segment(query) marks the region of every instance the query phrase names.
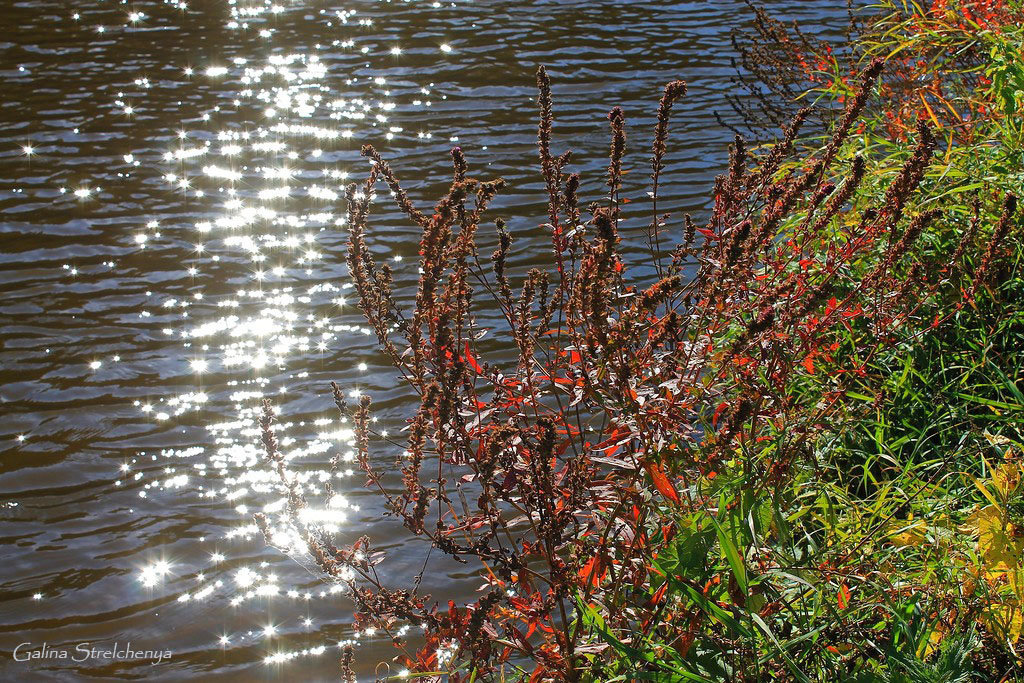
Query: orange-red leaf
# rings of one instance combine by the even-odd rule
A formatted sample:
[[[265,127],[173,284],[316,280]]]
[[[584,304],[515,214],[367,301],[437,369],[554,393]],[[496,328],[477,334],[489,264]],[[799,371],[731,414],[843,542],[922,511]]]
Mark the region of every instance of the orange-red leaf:
[[[729,405],[723,401],[716,408],[712,417],[712,427],[717,429],[717,425],[718,421],[722,414]]]
[[[479,374],[483,374],[483,368],[471,353],[470,348],[468,340],[465,345],[465,358],[467,362],[473,370]]]
[[[654,485],[660,493],[674,503],[679,504],[680,499],[678,494],[671,482],[658,465],[654,463],[647,463],[645,468],[651,478]]]
[[[579,579],[586,585],[597,586],[604,574],[603,567],[603,562],[600,555],[595,555],[579,570]]]
[[[850,593],[849,589],[846,584],[841,584],[838,594],[838,605],[840,609],[845,609],[848,607],[850,598]]]

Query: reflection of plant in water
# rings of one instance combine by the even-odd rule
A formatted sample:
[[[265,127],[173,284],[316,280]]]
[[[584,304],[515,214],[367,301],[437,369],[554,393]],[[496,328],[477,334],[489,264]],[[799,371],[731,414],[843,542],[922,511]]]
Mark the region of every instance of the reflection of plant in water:
[[[504,183],[474,178],[460,149],[453,150],[453,182],[429,213],[419,210],[388,163],[367,145],[371,168],[365,184],[348,188],[349,264],[363,312],[383,349],[418,398],[396,477],[372,465],[368,396],[351,410],[335,386],[335,401],[356,427],[356,460],[389,509],[413,533],[454,561],[480,568],[481,598],[467,605],[440,605],[419,590],[420,577],[400,590],[385,587],[367,537],[343,548],[302,514],[307,505],[276,446],[269,404],[262,424],[267,455],[288,495],[282,522],[296,533],[281,543],[264,517],[256,517],[272,544],[302,546],[327,576],[351,586],[359,629],[381,629],[395,639],[412,674],[461,680],[820,680],[889,669],[893,681],[916,668],[926,648],[906,647],[907,639],[927,643],[939,629],[920,616],[947,600],[929,574],[945,570],[929,556],[923,571],[900,576],[935,525],[895,524],[899,513],[940,486],[940,473],[923,468],[892,485],[865,460],[868,493],[857,501],[841,464],[842,440],[887,408],[888,360],[914,350],[998,299],[1016,205],[1008,194],[996,209],[978,200],[972,217],[920,197],[938,143],[926,122],[916,125],[915,142],[892,169],[877,173],[860,152],[859,124],[882,64],[880,58],[865,67],[822,148],[803,154],[793,147],[808,111],[794,116],[780,141],[754,158],[738,136],[727,173],[716,181],[711,219],[699,227],[687,216],[677,223],[656,208],[667,153],[669,114],[686,89],[680,81],[668,85],[660,104],[651,160],[651,205],[621,196],[626,134],[623,112],[612,109],[608,193],[585,210],[580,205],[581,177],[567,171],[570,155],[552,152],[553,106],[547,72],[539,69],[539,160],[547,195],[551,254],[526,274],[516,271],[514,235],[500,218],[492,238],[481,235],[490,204]],[[377,263],[368,244],[371,198],[378,181],[388,186],[402,212],[421,230],[419,280],[410,306],[390,268]],[[999,505],[976,518],[983,559],[1007,529]],[[940,678],[964,663],[976,640],[939,640]],[[646,234],[650,262],[631,271],[621,245]],[[1010,619],[1003,632],[1011,637],[1015,612],[991,608],[979,619],[984,627]],[[967,591],[953,609],[965,615],[982,603]],[[491,328],[482,323],[484,311],[500,316]],[[1010,572],[1004,543],[998,571]],[[938,240],[936,234],[960,231],[955,240]],[[495,243],[487,264],[483,243]],[[676,231],[677,246],[662,245]]]

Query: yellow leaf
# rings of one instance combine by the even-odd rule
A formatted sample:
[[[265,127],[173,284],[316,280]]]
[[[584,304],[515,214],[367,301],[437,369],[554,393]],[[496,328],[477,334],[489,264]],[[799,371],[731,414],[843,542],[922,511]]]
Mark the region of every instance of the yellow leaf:
[[[982,524],[982,520],[988,513],[989,509],[996,506],[992,505],[985,508],[978,508],[977,505],[967,518],[965,524],[960,528],[964,533],[968,533],[975,536],[979,535]]]
[[[982,613],[982,620],[985,626],[994,634],[1012,644],[1016,643],[1024,629],[1024,612],[1019,605],[1012,603],[1005,603],[991,606]]]
[[[1008,445],[1012,443],[1007,437],[1000,435],[994,435],[990,433],[986,430],[984,433],[985,438],[987,439],[992,446]]]
[[[889,536],[889,540],[895,545],[904,547],[911,546],[918,546],[926,539],[922,525],[912,523],[901,528]]]
[[[992,475],[992,481],[993,485],[996,489],[1005,499],[1017,489],[1021,481],[1021,468],[1015,463],[1003,463],[994,468]]]
[[[927,657],[937,650],[945,635],[945,629],[942,623],[940,621],[931,632],[928,640],[925,646],[924,656]]]
[[[979,536],[978,549],[983,558],[985,568],[989,573],[1014,571],[1018,569],[1021,557],[1024,552],[1024,538],[1017,538],[1014,526],[1006,521],[999,507],[995,505],[990,505],[972,514],[971,519],[976,524]]]
[[[972,481],[985,497],[993,506],[998,505],[998,501],[996,499],[982,481],[972,475],[969,475]]]
[[[935,93],[931,93],[934,97],[944,104],[946,107],[959,122],[963,120],[961,116],[957,111],[946,99],[942,98],[939,94]]]
[[[1024,603],[1024,569],[1019,567],[1014,570],[1007,573],[1008,582],[1019,603]]]
[[[936,127],[941,129],[942,127],[939,121],[932,110],[927,101],[922,91],[918,91],[919,96],[929,116]]]

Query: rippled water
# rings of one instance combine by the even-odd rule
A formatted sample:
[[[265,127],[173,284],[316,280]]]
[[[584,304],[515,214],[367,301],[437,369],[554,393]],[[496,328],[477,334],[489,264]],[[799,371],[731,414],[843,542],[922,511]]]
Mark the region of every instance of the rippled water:
[[[592,172],[586,191],[599,194],[609,106],[625,107],[633,150],[647,150],[652,108],[667,80],[687,79],[691,91],[675,113],[668,209],[701,211],[731,134],[715,122],[714,111],[726,112],[731,31],[748,21],[741,2],[478,1],[259,1],[69,2],[33,0],[6,3],[0,22],[2,97],[0,104],[0,234],[2,270],[0,373],[0,677],[6,680],[71,680],[96,677],[327,680],[336,678],[338,642],[353,638],[345,596],[265,543],[252,526],[251,513],[280,505],[280,494],[260,462],[254,411],[263,396],[280,405],[282,446],[313,494],[321,493],[328,459],[352,438],[329,401],[328,382],[373,394],[380,430],[400,429],[409,401],[360,324],[343,263],[343,186],[365,172],[357,148],[370,141],[390,158],[421,206],[430,206],[450,175],[447,150],[458,143],[481,176],[505,176],[512,188],[498,205],[528,237],[516,244],[520,263],[545,249],[535,168],[533,69],[548,64],[555,82],[557,149],[575,148],[576,168]],[[334,485],[343,494],[320,512],[346,542],[366,533],[391,556],[381,571],[397,583],[420,569],[424,554],[350,474]],[[108,649],[115,644],[173,651],[169,661],[13,660],[15,646],[73,650],[81,642]],[[372,246],[406,276],[414,269],[417,235],[381,201]],[[424,581],[437,599],[471,595],[478,584],[464,568],[436,565]],[[393,653],[388,644],[362,633],[356,659],[362,676],[372,679],[377,662]],[[826,3],[784,2],[774,8],[812,28],[831,19]],[[636,156],[630,182],[643,183],[645,156]],[[392,453],[381,443],[376,455],[386,464]]]

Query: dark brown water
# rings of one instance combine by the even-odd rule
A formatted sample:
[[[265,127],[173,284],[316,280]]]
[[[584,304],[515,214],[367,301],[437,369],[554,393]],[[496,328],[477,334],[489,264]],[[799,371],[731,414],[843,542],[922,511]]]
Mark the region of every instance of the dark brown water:
[[[324,388],[330,380],[373,395],[380,429],[399,430],[409,399],[382,362],[355,311],[343,261],[342,187],[365,171],[357,148],[370,141],[394,162],[422,207],[433,202],[449,174],[447,150],[460,144],[479,176],[502,175],[511,185],[499,207],[528,237],[516,244],[519,263],[544,252],[535,158],[533,70],[543,62],[555,78],[558,149],[575,148],[577,169],[591,172],[587,196],[597,198],[607,143],[605,113],[615,103],[625,107],[634,151],[648,149],[652,107],[668,79],[687,79],[691,92],[676,110],[666,210],[702,210],[732,135],[715,121],[713,111],[727,112],[732,31],[748,22],[742,2],[478,1],[314,1],[68,2],[29,0],[5,2],[0,15],[0,264],[0,680],[20,681],[120,678],[323,681],[335,678],[339,642],[353,637],[348,600],[297,561],[267,547],[251,524],[251,513],[280,505],[280,494],[261,462],[254,417],[259,398],[270,397],[281,407],[283,447],[316,500],[329,457],[352,446]],[[344,494],[324,516],[346,543],[365,533],[390,554],[381,574],[397,582],[419,570],[425,553],[349,475],[335,485]],[[407,277],[414,276],[417,235],[379,199],[373,247]],[[426,574],[426,590],[440,600],[472,594],[478,583],[466,568],[436,565]],[[807,29],[843,21],[825,9],[834,3],[769,3]],[[107,649],[171,650],[169,661],[86,659],[77,645]],[[361,633],[356,659],[368,679],[391,646]],[[637,187],[646,175],[643,153],[627,164]],[[69,657],[14,661],[44,647]],[[392,452],[382,445],[376,452],[386,467]]]

